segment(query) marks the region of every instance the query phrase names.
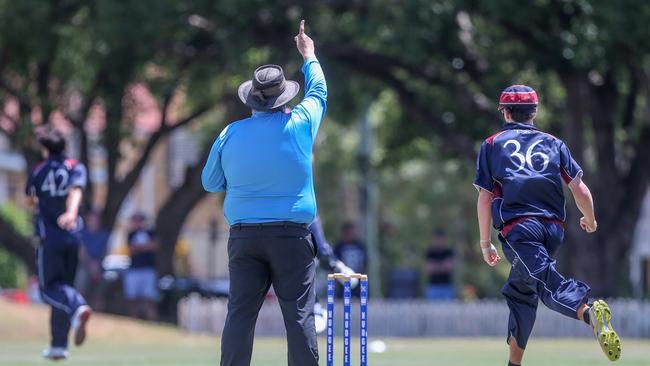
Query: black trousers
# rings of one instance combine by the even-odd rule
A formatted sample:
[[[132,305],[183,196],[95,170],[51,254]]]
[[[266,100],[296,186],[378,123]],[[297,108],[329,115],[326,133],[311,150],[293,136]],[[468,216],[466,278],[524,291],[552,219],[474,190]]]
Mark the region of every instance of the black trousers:
[[[230,282],[228,312],[222,336],[221,353],[221,366],[249,366],[251,361],[255,324],[266,294],[272,284],[277,296],[283,316],[287,334],[289,366],[318,366],[318,353],[313,310],[315,298],[314,282],[316,249],[306,226],[293,223],[275,223],[260,225],[236,225],[231,228],[228,244]]]

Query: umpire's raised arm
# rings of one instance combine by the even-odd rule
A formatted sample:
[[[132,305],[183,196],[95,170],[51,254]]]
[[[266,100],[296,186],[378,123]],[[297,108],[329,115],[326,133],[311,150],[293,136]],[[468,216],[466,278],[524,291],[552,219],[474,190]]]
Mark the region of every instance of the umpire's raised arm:
[[[305,23],[303,19],[300,24],[299,34],[295,36],[296,45],[298,50],[303,57],[304,61],[302,71],[305,76],[305,95],[302,101],[292,110],[292,118],[296,123],[305,122],[309,123],[312,136],[314,139],[326,111],[327,95],[327,86],[321,66],[315,55],[314,41],[304,32]]]

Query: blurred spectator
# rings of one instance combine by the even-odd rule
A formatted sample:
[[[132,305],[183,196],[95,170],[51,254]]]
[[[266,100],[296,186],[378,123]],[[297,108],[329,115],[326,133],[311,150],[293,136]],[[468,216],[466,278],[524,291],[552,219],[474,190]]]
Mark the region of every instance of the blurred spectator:
[[[141,307],[144,311],[144,315],[147,320],[157,320],[157,307],[156,303],[157,295],[157,274],[155,270],[157,245],[154,232],[146,227],[146,216],[141,213],[135,213],[131,218],[130,227],[130,231],[128,235],[128,244],[131,260],[131,265],[124,275],[124,291],[125,297],[128,301],[128,308],[129,316],[137,317]]]
[[[358,237],[356,226],[351,222],[347,222],[342,225],[341,238],[334,248],[334,253],[336,257],[357,273],[366,273],[367,257],[367,251],[365,245]]]
[[[427,285],[425,293],[427,299],[434,300],[450,300],[456,297],[454,288],[452,282],[453,273],[455,264],[454,261],[454,251],[448,245],[447,237],[445,232],[441,230],[437,230],[433,234],[430,247],[426,254],[425,270],[428,277]]]
[[[419,288],[421,283],[421,272],[415,268],[396,268],[398,269],[393,269],[388,272],[387,279],[387,297],[393,299],[410,299],[418,297]]]
[[[347,222],[343,224],[341,232],[341,238],[334,248],[334,253],[337,258],[344,263],[356,273],[366,273],[367,263],[367,250],[365,245],[359,238],[355,224],[351,222]],[[342,296],[342,286],[337,285],[337,296]],[[353,289],[353,295],[358,297],[359,291],[359,287],[358,286]]]
[[[79,257],[80,265],[77,272],[77,286],[89,303],[92,308],[98,311],[105,310],[103,298],[104,293],[103,272],[102,262],[107,254],[108,241],[110,237],[110,232],[102,227],[100,214],[95,211],[91,211],[86,214],[85,221],[86,225],[81,233],[81,245],[79,253]]]

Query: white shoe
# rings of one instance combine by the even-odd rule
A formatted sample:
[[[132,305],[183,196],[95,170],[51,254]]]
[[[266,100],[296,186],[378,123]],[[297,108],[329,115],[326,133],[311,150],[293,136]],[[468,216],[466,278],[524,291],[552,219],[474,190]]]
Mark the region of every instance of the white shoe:
[[[68,355],[67,349],[66,348],[58,347],[49,347],[45,349],[44,349],[42,353],[42,356],[46,359],[55,361],[67,359]]]
[[[314,307],[315,330],[317,334],[323,333],[326,330],[327,326],[327,322],[326,313],[325,311],[320,304],[321,303],[316,303]]]
[[[75,312],[72,319],[71,324],[74,334],[74,342],[76,346],[80,346],[85,341],[86,335],[86,325],[92,313],[91,308],[87,305],[81,305]]]

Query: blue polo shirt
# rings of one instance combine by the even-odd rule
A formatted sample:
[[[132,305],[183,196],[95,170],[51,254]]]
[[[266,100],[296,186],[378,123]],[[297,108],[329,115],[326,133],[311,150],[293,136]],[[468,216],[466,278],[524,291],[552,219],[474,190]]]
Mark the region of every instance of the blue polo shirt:
[[[582,169],[572,157],[568,148],[562,140],[539,130],[532,124],[518,123],[506,123],[501,131],[487,138],[482,144],[478,155],[476,177],[474,184],[477,189],[483,189],[493,193],[492,210],[494,227],[499,229],[506,223],[514,219],[531,216],[564,221],[566,216],[563,182],[567,184],[577,177],[582,176]]]
[[[290,221],[300,223],[311,223],[316,215],[316,203],[312,172],[312,151],[313,143],[326,110],[327,86],[320,64],[316,59],[308,59],[301,68],[305,76],[305,97],[290,113],[278,112],[255,112],[251,117],[231,123],[221,133],[213,144],[207,161],[202,172],[202,182],[204,189],[210,192],[225,191],[224,212],[226,219],[230,225],[241,223],[258,223],[278,221]]]

